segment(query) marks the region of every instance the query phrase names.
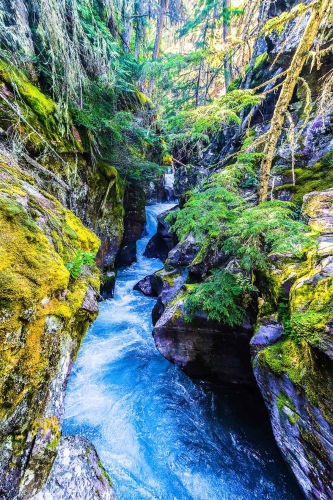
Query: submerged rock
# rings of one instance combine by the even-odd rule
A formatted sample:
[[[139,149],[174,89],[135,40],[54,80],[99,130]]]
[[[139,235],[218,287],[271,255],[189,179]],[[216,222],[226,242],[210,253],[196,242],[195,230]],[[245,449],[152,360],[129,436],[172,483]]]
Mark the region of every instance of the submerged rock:
[[[85,499],[116,500],[110,479],[103,467],[93,445],[83,437],[79,436],[65,436],[61,438],[58,448],[58,453],[50,474],[45,485],[41,491],[30,499],[32,500],[81,500]]]
[[[150,276],[146,276],[146,277],[139,281],[133,288],[134,290],[142,292],[144,295],[148,296],[157,297],[158,295],[157,291],[154,288],[152,284],[152,277]]]

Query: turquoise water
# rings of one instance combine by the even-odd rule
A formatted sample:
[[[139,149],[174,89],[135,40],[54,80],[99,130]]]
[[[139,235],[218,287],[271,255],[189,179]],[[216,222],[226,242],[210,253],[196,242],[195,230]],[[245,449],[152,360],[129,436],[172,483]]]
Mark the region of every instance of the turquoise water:
[[[163,264],[156,259],[143,258],[142,253],[149,239],[156,230],[156,216],[172,205],[157,204],[147,208],[147,236],[138,242],[138,262],[118,273],[114,300],[105,301],[100,306],[100,313],[87,334],[69,380],[64,427],[65,434],[82,434],[93,442],[107,471],[111,476],[118,500],[249,500],[256,499],[279,500],[294,500],[302,498],[276,447],[263,403],[256,393],[252,394],[233,387],[216,388],[202,382],[194,383],[176,366],[169,363],[156,350],[152,336],[151,311],[155,301],[133,290],[134,284],[143,277],[161,268]]]

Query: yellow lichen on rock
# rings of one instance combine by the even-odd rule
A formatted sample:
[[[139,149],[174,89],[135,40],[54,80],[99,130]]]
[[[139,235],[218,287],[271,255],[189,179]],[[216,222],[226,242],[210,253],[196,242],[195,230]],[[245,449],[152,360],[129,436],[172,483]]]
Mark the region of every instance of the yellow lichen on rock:
[[[42,467],[44,471],[39,477],[44,477],[52,462],[50,458],[43,464],[45,454],[52,451],[60,435],[59,425],[52,425],[59,418],[52,409],[45,410],[48,404],[51,380],[58,376],[59,370],[64,370],[61,359],[68,357],[67,364],[76,354],[80,343],[91,321],[96,315],[97,308],[90,311],[83,305],[88,289],[99,290],[99,272],[96,266],[84,266],[78,279],[72,280],[65,264],[79,252],[88,252],[96,256],[100,243],[99,238],[82,224],[80,220],[53,197],[36,188],[11,157],[2,150],[0,157],[0,376],[0,449],[6,441],[12,454],[10,469],[16,477],[20,477],[19,469],[23,451],[36,432],[36,428],[43,427],[49,422],[47,437],[43,438],[43,432],[39,432],[38,453],[32,454],[35,472]],[[62,346],[64,341],[69,342],[70,351],[64,354]],[[35,473],[33,481],[38,486],[39,473]],[[65,377],[69,366],[60,377]]]

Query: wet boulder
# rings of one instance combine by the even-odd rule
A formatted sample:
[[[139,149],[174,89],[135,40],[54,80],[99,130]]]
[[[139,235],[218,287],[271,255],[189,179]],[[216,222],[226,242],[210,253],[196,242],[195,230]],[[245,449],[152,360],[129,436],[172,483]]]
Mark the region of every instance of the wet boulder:
[[[158,297],[158,302],[161,304],[163,313],[165,304],[177,294],[186,281],[186,278],[188,274],[188,270],[177,270],[167,271],[163,269],[156,272],[152,275],[147,276],[138,282],[132,289],[142,292],[144,295],[149,296]]]
[[[143,256],[150,258],[158,258],[164,262],[167,258],[170,251],[178,243],[178,239],[174,233],[170,231],[170,223],[166,221],[166,217],[176,209],[174,208],[168,211],[164,212],[158,216],[158,223],[157,230],[156,234],[152,237],[148,243]]]
[[[152,276],[146,276],[146,277],[139,281],[133,288],[134,290],[142,292],[144,295],[149,296],[156,297],[159,295],[158,294],[152,283]]]
[[[160,353],[171,362],[180,366],[185,373],[192,377],[210,381],[217,383],[226,382],[254,385],[254,379],[250,359],[249,344],[253,331],[251,324],[247,319],[241,326],[235,328],[209,319],[203,314],[196,315],[190,323],[186,321],[184,315],[184,302],[187,292],[181,291],[174,300],[170,302],[155,325],[153,332],[155,344]]]
[[[198,253],[199,251],[199,246],[195,239],[193,235],[190,234],[185,240],[177,244],[169,253],[168,258],[166,261],[166,266],[175,268],[176,267],[182,267],[190,265]]]
[[[41,491],[31,498],[31,500],[67,499],[77,500],[97,498],[103,500],[116,500],[110,479],[103,467],[92,443],[83,437],[79,436],[62,436],[58,449],[58,454],[46,483]]]
[[[114,293],[116,278],[116,273],[112,271],[107,271],[103,277],[103,281],[102,281],[100,294],[103,299],[107,299],[112,298],[114,297]]]
[[[158,293],[158,298],[152,312],[152,318],[154,326],[159,319],[162,315],[168,302],[172,300],[177,294],[181,289],[186,282],[188,275],[188,269],[177,269],[169,271],[163,270],[157,272],[153,275],[153,279],[156,289]]]

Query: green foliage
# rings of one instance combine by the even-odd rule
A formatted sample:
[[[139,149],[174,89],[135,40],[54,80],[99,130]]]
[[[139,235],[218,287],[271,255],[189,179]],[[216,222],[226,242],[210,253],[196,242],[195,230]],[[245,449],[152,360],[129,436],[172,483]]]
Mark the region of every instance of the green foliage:
[[[291,332],[291,337],[295,342],[300,343],[304,341],[314,346],[317,346],[319,342],[324,329],[326,324],[326,317],[322,313],[314,311],[309,310],[305,312],[294,313],[291,318],[290,322]]]
[[[142,105],[143,98],[139,99],[134,93],[129,100],[126,110],[117,111],[115,94],[97,82],[90,82],[89,89],[84,98],[84,105],[80,108],[71,106],[75,124],[79,127],[83,127],[89,132],[91,139],[91,146],[95,154],[116,167],[121,178],[131,181],[147,181],[154,180],[164,173],[165,168],[159,165],[165,148],[159,136],[153,129],[150,118],[150,102],[146,101]]]
[[[242,198],[224,188],[216,182],[212,182],[204,191],[196,190],[192,192],[189,200],[185,205],[183,209],[174,214],[170,214],[167,218],[168,222],[172,222],[172,231],[175,231],[180,239],[185,239],[189,234],[193,234],[201,245],[207,238],[212,239],[219,237],[221,232],[225,230],[227,221],[236,216],[240,207],[244,206],[245,202]]]
[[[290,306],[288,298],[284,298],[279,302],[278,307],[278,321],[282,324],[284,328],[283,333],[285,335],[287,335],[291,333],[290,319]]]
[[[234,90],[214,100],[209,104],[192,109],[181,111],[171,115],[164,120],[162,126],[167,134],[171,146],[180,146],[184,145],[188,147],[208,144],[210,140],[210,136],[220,131],[223,125],[238,124],[240,123],[239,113],[245,108],[253,106],[261,102],[262,96],[256,95],[250,90],[245,90]]]
[[[265,269],[269,266],[268,255],[271,253],[287,252],[301,258],[308,249],[315,244],[313,237],[309,232],[309,227],[303,223],[293,220],[291,217],[293,213],[293,205],[288,202],[275,201],[263,203],[257,206],[246,208],[237,218],[232,220],[227,230],[227,238],[223,247],[226,252],[236,256],[240,259],[240,264],[245,270],[258,269]]]
[[[267,271],[271,265],[269,258],[270,253],[287,252],[301,258],[306,251],[315,245],[315,240],[307,225],[294,219],[294,205],[288,202],[274,201],[251,206],[235,193],[227,190],[218,183],[221,179],[217,176],[201,190],[194,191],[182,210],[168,217],[172,229],[182,241],[190,234],[194,236],[201,249],[192,264],[200,263],[209,252],[215,251],[235,259],[238,270],[236,275],[223,269],[213,272],[212,277],[207,281],[195,287],[194,291],[186,301],[187,317],[192,318],[195,311],[201,310],[206,312],[209,317],[232,325],[241,324],[245,310],[238,300],[241,295],[255,290],[246,276],[255,271]],[[279,316],[285,327],[285,333],[297,334],[297,326],[295,321],[290,322],[289,306],[282,301],[279,307]]]
[[[95,258],[96,256],[90,253],[78,251],[75,255],[74,259],[70,261],[66,264],[66,267],[70,273],[70,275],[73,280],[77,280],[83,272],[83,266],[91,266],[95,265]]]
[[[223,3],[210,0],[203,0],[205,1],[200,1],[195,4],[195,9],[192,18],[181,28],[180,33],[183,36],[189,33],[196,32],[202,33],[204,29],[209,30],[213,30],[222,27],[224,22],[230,25],[231,18],[241,14],[242,10],[238,8],[230,8],[228,9],[224,7]],[[202,40],[198,39],[198,44],[202,43]]]
[[[214,270],[211,277],[207,281],[195,286],[193,290],[187,298],[185,302],[186,320],[190,321],[196,312],[200,311],[204,311],[207,315],[209,319],[216,320],[227,324],[231,326],[241,325],[244,319],[245,313],[245,296],[251,292],[257,291],[248,278],[239,273],[234,274],[224,268],[219,270]]]
[[[132,81],[128,64],[128,58],[122,56],[118,41],[114,40],[108,28],[102,13],[102,2],[98,0],[82,0],[74,2],[59,2],[55,0],[37,0],[34,5],[36,22],[32,25],[33,42],[37,48],[38,55],[36,62],[52,95],[59,104],[65,118],[69,103],[71,102],[80,107],[82,103],[82,95],[89,87],[91,79],[97,78],[106,89],[112,90],[116,93],[122,89],[130,90]]]
[[[257,269],[264,270],[269,267],[269,253],[289,252],[300,258],[315,242],[309,231],[309,227],[303,223],[292,219],[293,213],[293,205],[288,202],[275,201],[263,203],[258,206],[250,206],[239,196],[218,185],[219,177],[204,191],[194,191],[182,210],[168,217],[173,229],[180,239],[185,239],[190,233],[195,236],[200,246],[199,259],[203,258],[208,249],[219,248],[228,255],[237,257],[240,267],[246,271]]]
[[[225,57],[232,59],[233,53],[232,43],[222,43],[224,30],[228,29],[234,21],[243,11],[238,8],[228,8],[221,2],[209,0],[201,0],[192,5],[182,2],[177,5],[182,6],[177,22],[178,33],[174,33],[175,39],[179,38],[184,45],[190,44],[192,51],[185,50],[182,54],[175,53],[168,47],[167,53],[156,62],[144,64],[143,73],[148,79],[153,78],[156,82],[156,98],[161,104],[168,116],[172,115],[210,103],[213,99],[213,95],[221,95],[224,84],[225,72]]]
[[[253,142],[253,138],[251,135],[245,138],[239,153],[235,157],[234,162],[226,167],[220,172],[214,176],[217,182],[218,182],[226,188],[231,191],[237,192],[238,188],[256,187],[258,182],[257,175],[257,170],[260,164],[260,161],[263,157],[263,153],[254,151],[249,151]]]

